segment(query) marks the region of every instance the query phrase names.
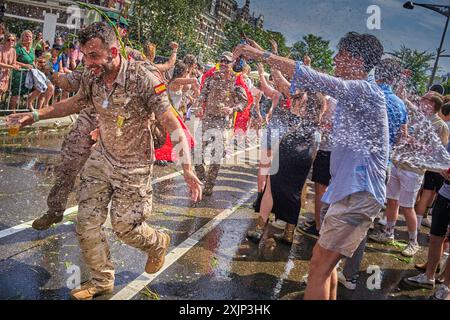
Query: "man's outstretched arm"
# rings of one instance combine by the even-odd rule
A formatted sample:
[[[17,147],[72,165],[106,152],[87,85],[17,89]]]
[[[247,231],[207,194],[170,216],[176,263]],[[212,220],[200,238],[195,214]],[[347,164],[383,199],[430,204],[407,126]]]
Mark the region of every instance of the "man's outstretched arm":
[[[21,128],[22,127],[30,125],[39,120],[43,120],[48,119],[65,117],[79,112],[86,106],[85,100],[81,98],[81,95],[77,94],[77,95],[61,101],[50,106],[31,112],[27,113],[13,114],[7,117],[7,122],[19,123]]]
[[[173,147],[182,165],[184,178],[187,184],[191,194],[191,199],[195,202],[202,200],[202,192],[201,188],[202,184],[193,171],[189,145],[185,134],[178,120],[175,116],[171,109],[167,109],[162,115],[158,117],[162,125],[170,134]]]
[[[296,66],[295,61],[290,59],[279,56],[262,51],[249,45],[240,45],[235,48],[233,54],[236,59],[240,56],[243,56],[248,59],[257,60],[262,61],[266,63],[272,68],[279,70],[283,74],[288,76],[291,80],[295,72]]]
[[[170,45],[172,49],[172,51],[171,56],[170,56],[168,61],[162,64],[156,64],[156,66],[160,72],[165,72],[169,70],[174,67],[177,60],[177,54],[179,45],[175,42],[171,42]]]

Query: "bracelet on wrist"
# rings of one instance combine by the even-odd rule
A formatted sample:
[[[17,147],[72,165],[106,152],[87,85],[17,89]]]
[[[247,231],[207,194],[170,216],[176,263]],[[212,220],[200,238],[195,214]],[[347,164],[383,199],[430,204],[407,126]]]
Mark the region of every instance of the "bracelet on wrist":
[[[39,114],[37,110],[33,110],[32,113],[34,122],[38,122],[39,120]]]

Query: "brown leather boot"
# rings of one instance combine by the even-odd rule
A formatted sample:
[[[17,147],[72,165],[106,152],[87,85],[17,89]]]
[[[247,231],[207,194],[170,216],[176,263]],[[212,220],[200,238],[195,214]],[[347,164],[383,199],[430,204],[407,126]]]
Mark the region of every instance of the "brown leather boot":
[[[274,234],[273,236],[276,240],[284,242],[288,244],[292,244],[294,235],[295,229],[296,226],[293,224],[286,224],[286,226],[283,232],[279,234]]]
[[[31,227],[38,231],[45,230],[52,226],[53,224],[61,222],[63,219],[63,214],[49,213],[47,213],[42,216],[34,220]]]
[[[145,267],[145,271],[148,273],[155,273],[159,271],[163,266],[164,265],[166,252],[170,245],[170,237],[168,234],[164,233],[162,235],[163,240],[163,244],[162,244],[164,248],[162,252],[159,256],[149,256]]]
[[[206,182],[208,183],[205,183],[205,186],[202,193],[205,196],[211,196],[213,193],[214,184],[210,183]]]
[[[112,293],[114,288],[114,285],[109,286],[105,287],[101,287],[97,286],[93,283],[90,281],[88,281],[81,285],[80,289],[75,289],[70,292],[70,295],[73,300],[91,300],[95,297],[98,296]]]
[[[204,182],[206,178],[206,171],[204,166],[202,165],[196,165],[195,168],[195,172],[197,176],[198,179],[202,182]]]
[[[247,238],[248,238],[254,242],[258,243],[261,239],[268,221],[264,221],[264,219],[260,216],[259,215],[257,224],[254,230],[249,230],[247,233]]]

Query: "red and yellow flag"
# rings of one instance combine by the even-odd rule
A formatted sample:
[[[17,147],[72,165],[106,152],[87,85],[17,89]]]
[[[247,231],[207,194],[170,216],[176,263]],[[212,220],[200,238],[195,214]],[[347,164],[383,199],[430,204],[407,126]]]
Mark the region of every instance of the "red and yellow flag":
[[[167,89],[166,85],[163,83],[160,84],[154,87],[154,90],[157,95],[159,95],[165,92]]]

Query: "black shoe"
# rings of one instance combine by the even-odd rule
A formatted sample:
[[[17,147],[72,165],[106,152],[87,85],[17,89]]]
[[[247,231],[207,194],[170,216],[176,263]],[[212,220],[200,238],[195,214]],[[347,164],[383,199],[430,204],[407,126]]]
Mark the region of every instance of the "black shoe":
[[[249,230],[247,233],[247,238],[253,242],[255,243],[259,243],[263,235],[264,229],[259,229],[255,228],[257,229]]]
[[[206,196],[211,196],[213,194],[213,190],[214,186],[213,184],[206,184],[204,189],[203,191],[203,195]]]
[[[297,227],[297,231],[302,234],[306,236],[311,238],[318,239],[319,237],[319,232],[316,228],[315,222],[314,224],[308,226],[306,225]]]
[[[298,228],[300,227],[305,228],[309,228],[311,226],[315,226],[315,220],[302,220],[298,225],[297,229]]]
[[[257,197],[254,202],[252,206],[255,211],[255,212],[259,212],[260,210],[261,201],[263,196],[263,192],[258,192]]]

